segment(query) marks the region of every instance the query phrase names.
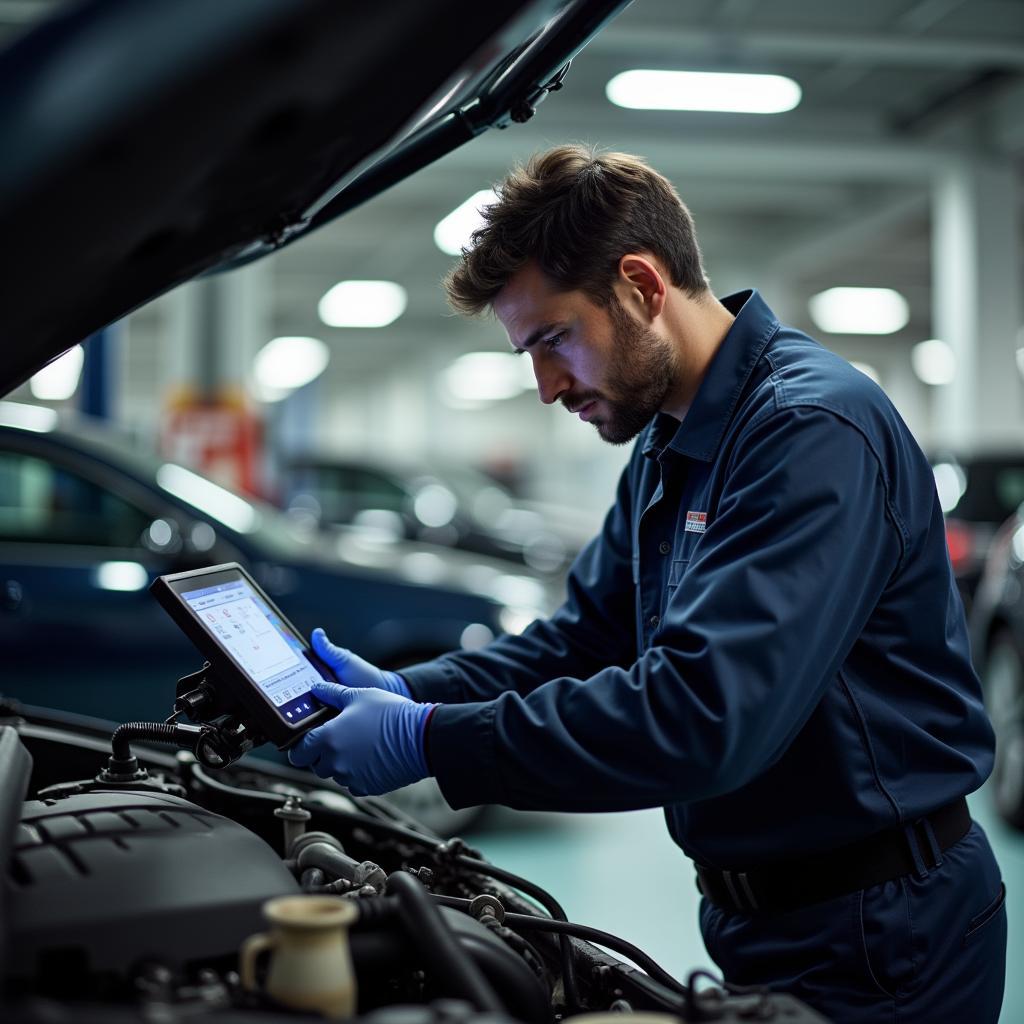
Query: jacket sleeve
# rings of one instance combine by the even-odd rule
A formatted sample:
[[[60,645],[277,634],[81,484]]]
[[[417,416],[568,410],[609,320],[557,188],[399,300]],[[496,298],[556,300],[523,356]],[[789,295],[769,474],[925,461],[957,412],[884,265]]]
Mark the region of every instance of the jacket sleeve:
[[[616,501],[606,517],[600,534],[581,551],[568,575],[566,600],[550,619],[538,619],[518,635],[503,635],[482,649],[451,654],[401,671],[416,700],[455,703],[487,701],[509,690],[524,696],[550,679],[565,676],[586,678],[609,666],[628,666],[636,656],[636,640],[632,560],[630,464],[623,472],[618,487]]]
[[[749,426],[734,453],[716,516],[699,541],[686,574],[669,599],[651,646],[630,667],[604,667],[586,678],[564,674],[525,694],[508,693],[488,702],[438,707],[431,724],[432,765],[445,797],[454,807],[493,802],[521,808],[596,811],[627,810],[706,798],[742,787],[778,759],[809,717],[856,640],[903,553],[902,533],[888,513],[886,486],[876,457],[857,428],[819,408],[779,410]]]

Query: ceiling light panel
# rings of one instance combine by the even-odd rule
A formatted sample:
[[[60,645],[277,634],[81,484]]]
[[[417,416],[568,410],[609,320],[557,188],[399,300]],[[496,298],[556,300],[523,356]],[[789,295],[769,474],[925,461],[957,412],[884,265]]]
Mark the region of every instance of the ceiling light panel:
[[[955,377],[956,365],[955,354],[948,343],[939,339],[928,339],[915,345],[911,351],[911,361],[914,372],[922,382],[929,385],[938,386],[951,383]]]
[[[820,329],[829,333],[844,334],[884,335],[893,333],[903,328],[909,321],[909,307],[905,298],[897,291],[885,288],[835,287],[814,295],[809,301],[809,312],[814,322]]]
[[[497,201],[497,196],[493,189],[485,189],[475,193],[440,221],[436,226],[434,232],[434,240],[439,249],[449,255],[459,255],[464,247],[469,247],[473,232],[484,225],[482,210]]]
[[[320,320],[329,326],[341,328],[380,328],[388,326],[402,315],[407,305],[407,294],[404,288],[395,282],[378,280],[347,280],[334,285],[321,299],[317,307]]]
[[[493,352],[474,352],[460,356],[441,375],[442,395],[447,399],[454,399],[456,403],[465,402],[480,403],[498,401],[511,398],[535,386],[530,361],[511,353]]]
[[[606,86],[606,97],[615,105],[630,109],[675,110],[769,114],[785,112],[797,107],[803,94],[797,82],[783,76],[754,74],[635,69],[620,73],[611,79]]]
[[[30,391],[36,399],[47,401],[62,401],[72,397],[78,386],[84,360],[84,351],[81,345],[76,345],[33,375],[30,379]]]
[[[269,342],[256,356],[253,369],[255,380],[258,386],[270,393],[279,392],[286,393],[308,384],[322,373],[329,361],[329,351],[324,342],[314,337],[278,337]]]

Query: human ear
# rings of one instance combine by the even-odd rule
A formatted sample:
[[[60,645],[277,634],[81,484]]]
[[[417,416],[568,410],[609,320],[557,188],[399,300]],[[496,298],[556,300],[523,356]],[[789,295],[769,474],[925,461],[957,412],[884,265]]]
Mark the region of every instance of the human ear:
[[[667,284],[659,269],[651,259],[641,254],[626,254],[619,261],[619,274],[616,291],[619,295],[620,301],[648,320],[653,320],[663,312],[667,296]]]

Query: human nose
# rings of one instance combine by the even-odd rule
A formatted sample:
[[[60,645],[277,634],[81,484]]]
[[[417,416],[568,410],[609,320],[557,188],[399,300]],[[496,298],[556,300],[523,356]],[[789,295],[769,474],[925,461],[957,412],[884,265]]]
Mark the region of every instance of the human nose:
[[[545,404],[552,404],[571,389],[571,378],[563,368],[552,362],[544,359],[543,356],[535,356],[533,360],[533,369],[538,389],[539,398]]]

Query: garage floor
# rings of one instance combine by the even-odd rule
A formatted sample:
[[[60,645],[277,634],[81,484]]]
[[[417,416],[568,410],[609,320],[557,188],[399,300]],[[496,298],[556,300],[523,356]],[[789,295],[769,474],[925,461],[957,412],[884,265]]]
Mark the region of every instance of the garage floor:
[[[704,949],[696,922],[699,896],[695,888],[693,870],[668,837],[660,810],[604,815],[533,815],[495,810],[483,830],[464,836],[495,864],[522,875],[548,889],[562,903],[569,919],[609,931],[638,945],[674,976],[683,979],[689,970],[713,966]],[[1009,931],[1008,965],[1024,963],[1024,834],[1013,832],[994,819],[984,789],[970,800],[974,817],[983,825],[993,844],[1008,891]],[[1001,1022],[1005,1024],[1024,1022],[1024,972],[1009,969]]]

